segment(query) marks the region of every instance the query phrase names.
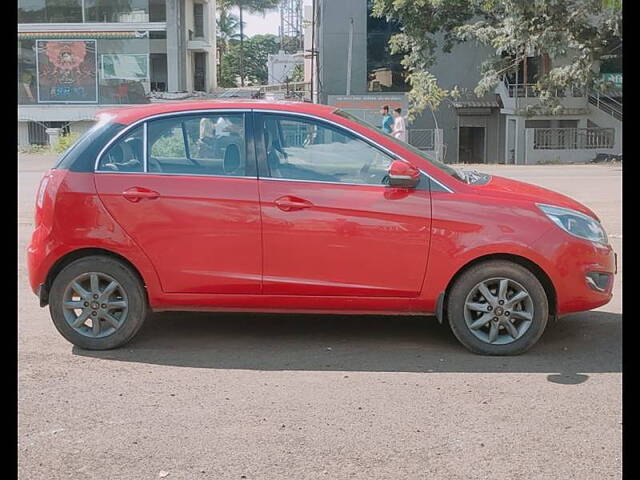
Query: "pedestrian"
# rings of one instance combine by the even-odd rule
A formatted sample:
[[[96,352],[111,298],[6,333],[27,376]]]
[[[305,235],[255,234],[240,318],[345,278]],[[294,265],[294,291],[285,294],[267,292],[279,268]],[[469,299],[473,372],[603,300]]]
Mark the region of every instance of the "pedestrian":
[[[401,108],[395,108],[394,111],[394,120],[392,132],[393,136],[398,139],[405,142],[407,141],[407,136],[405,119],[401,114],[402,111]]]
[[[380,112],[382,116],[382,122],[381,127],[382,131],[388,134],[392,134],[393,119],[389,112],[389,107],[390,106],[386,105],[381,108]]]

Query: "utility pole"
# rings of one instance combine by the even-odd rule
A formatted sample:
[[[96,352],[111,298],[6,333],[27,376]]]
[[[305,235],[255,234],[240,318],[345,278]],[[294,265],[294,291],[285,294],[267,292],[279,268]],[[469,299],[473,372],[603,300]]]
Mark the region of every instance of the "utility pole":
[[[239,10],[240,32],[240,54],[239,58],[240,68],[240,76],[241,86],[244,87],[244,45],[243,22],[243,11],[242,0],[238,1]]]

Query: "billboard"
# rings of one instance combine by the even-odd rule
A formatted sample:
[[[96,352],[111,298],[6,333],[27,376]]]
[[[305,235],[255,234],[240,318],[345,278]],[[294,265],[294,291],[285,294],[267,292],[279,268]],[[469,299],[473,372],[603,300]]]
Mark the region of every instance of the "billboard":
[[[145,82],[149,81],[149,56],[146,54],[103,54],[101,57],[101,75],[104,80],[126,80],[141,81]]]
[[[37,61],[36,59],[38,103],[97,103],[97,75],[96,40],[36,40]]]

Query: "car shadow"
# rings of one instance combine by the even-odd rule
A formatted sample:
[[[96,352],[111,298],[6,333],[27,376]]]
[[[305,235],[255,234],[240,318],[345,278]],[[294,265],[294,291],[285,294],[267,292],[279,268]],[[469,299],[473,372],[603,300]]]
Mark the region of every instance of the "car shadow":
[[[73,354],[118,361],[197,368],[267,370],[441,372],[549,372],[548,381],[564,384],[573,384],[585,381],[588,373],[621,372],[622,314],[595,311],[571,315],[550,324],[537,345],[524,355],[512,357],[490,357],[474,355],[460,345],[448,327],[439,325],[434,318],[390,316],[355,316],[168,312],[152,314],[134,340],[120,349],[105,351],[87,351],[74,347]]]

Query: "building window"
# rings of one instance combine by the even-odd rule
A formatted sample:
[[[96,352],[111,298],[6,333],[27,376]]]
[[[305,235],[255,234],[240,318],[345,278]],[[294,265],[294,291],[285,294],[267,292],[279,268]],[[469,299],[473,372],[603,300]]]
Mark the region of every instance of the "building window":
[[[149,22],[166,22],[166,0],[149,0]]]
[[[18,42],[18,61],[17,84],[19,104],[64,104],[87,103],[110,105],[148,103],[147,95],[152,90],[165,90],[167,81],[166,38],[149,39],[148,32],[138,33],[114,39],[111,35],[101,38],[54,39],[40,38],[20,38]]]
[[[150,40],[146,38],[132,38],[128,39],[98,39],[99,103],[104,104],[131,104],[148,103],[147,94],[151,91],[150,64]]]
[[[83,21],[82,16],[82,0],[18,0],[18,23],[79,23]]]
[[[193,6],[194,28],[194,38],[204,38],[204,5],[200,3],[194,3]]]
[[[18,40],[18,104],[32,104],[37,102],[36,69],[35,46],[35,40]]]
[[[409,86],[405,81],[405,71],[401,64],[402,54],[391,54],[389,44],[390,36],[400,32],[398,24],[394,22],[389,22],[383,18],[375,18],[371,16],[372,6],[372,1],[368,0],[367,9],[367,67],[368,81],[367,90],[371,92],[401,92],[409,90]]]
[[[206,58],[207,54],[203,52],[194,52],[193,60],[194,64],[194,87],[193,87],[195,91],[206,91]]]
[[[112,0],[84,0],[85,10],[85,22],[112,23],[149,22],[149,0],[122,0],[115,2]]]

